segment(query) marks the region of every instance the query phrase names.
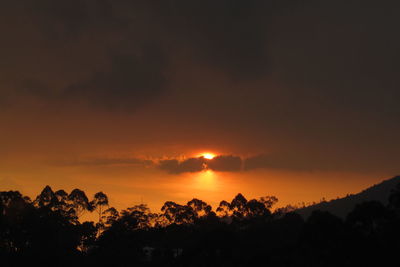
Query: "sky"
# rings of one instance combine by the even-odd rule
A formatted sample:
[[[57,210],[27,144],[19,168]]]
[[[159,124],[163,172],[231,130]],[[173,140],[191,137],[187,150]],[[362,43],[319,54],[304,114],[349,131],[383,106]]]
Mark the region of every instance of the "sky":
[[[117,0],[21,1],[5,0],[0,11],[0,46],[0,190],[18,190],[34,198],[46,184],[56,190],[80,188],[91,196],[100,190],[109,195],[112,205],[121,208],[144,202],[157,212],[164,201],[171,200],[184,204],[195,196],[216,206],[221,199],[230,200],[239,192],[250,198],[273,195],[279,198],[279,205],[306,203],[339,197],[358,192],[367,187],[400,173],[399,75],[400,67],[399,2],[394,0],[375,1],[337,0],[267,0],[261,1],[217,0],[190,1],[184,0],[145,1]],[[214,159],[200,158],[206,152],[216,155]]]

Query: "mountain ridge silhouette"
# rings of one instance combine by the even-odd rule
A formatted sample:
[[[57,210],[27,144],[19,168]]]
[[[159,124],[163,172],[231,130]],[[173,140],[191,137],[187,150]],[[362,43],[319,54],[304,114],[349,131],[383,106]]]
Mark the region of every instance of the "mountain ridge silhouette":
[[[319,203],[295,210],[295,212],[299,214],[304,218],[308,218],[314,210],[328,211],[333,214],[342,218],[345,218],[350,211],[357,205],[365,201],[379,201],[386,206],[388,203],[388,199],[392,189],[400,182],[400,176],[395,176],[391,178],[384,180],[380,183],[373,185],[356,194],[350,194],[343,198],[333,199],[329,201],[323,201]]]

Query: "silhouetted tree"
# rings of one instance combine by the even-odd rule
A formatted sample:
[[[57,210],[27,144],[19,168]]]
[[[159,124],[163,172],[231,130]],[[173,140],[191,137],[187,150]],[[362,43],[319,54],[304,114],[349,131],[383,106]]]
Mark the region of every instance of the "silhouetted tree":
[[[260,263],[267,266],[387,266],[396,261],[397,253],[400,248],[398,241],[400,236],[396,191],[393,191],[388,207],[376,201],[360,203],[348,215],[345,222],[326,211],[314,211],[305,223],[301,216],[287,209],[276,211],[272,217],[270,210],[277,201],[276,197],[270,196],[248,200],[242,194],[238,194],[231,202],[222,201],[217,209],[218,216],[206,202],[195,198],[182,205],[169,201],[165,202],[160,213],[152,213],[146,204],[136,205],[119,212],[114,208],[108,208],[108,198],[102,191],[96,194],[90,203],[82,190],[74,189],[69,196],[64,190],[54,191],[47,185],[33,202],[16,191],[0,192],[0,257],[4,266],[22,266],[27,264],[46,266],[86,266],[91,265],[104,266],[255,266]],[[94,210],[100,215],[99,220],[104,226],[100,233],[94,222],[80,222],[75,215],[80,214],[87,210]]]
[[[253,199],[249,201],[241,194],[239,193],[230,203],[226,201],[221,201],[216,211],[220,216],[225,218],[225,221],[230,216],[235,219],[242,220],[246,218],[267,217],[271,216],[270,208],[279,200],[273,196],[269,196],[263,197],[259,199]]]
[[[247,217],[247,200],[243,195],[239,193],[239,194],[235,196],[235,197],[231,202],[229,206],[229,208],[233,215],[232,214],[233,217],[239,219],[243,219],[246,215]]]
[[[154,225],[155,221],[154,221],[156,216],[152,213],[151,214],[150,210],[146,204],[139,204],[122,211],[121,210],[119,221],[133,222],[132,221],[132,219],[135,223],[134,229],[146,229]]]
[[[359,230],[364,232],[364,234],[370,234],[376,231],[379,226],[387,219],[389,214],[387,210],[383,204],[377,201],[367,201],[369,202],[364,202],[356,205],[354,209],[347,215],[346,221],[355,228]]]
[[[170,223],[180,224],[187,223],[192,223],[194,220],[196,215],[194,211],[191,207],[185,205],[181,205],[171,201],[166,201],[160,210],[164,212],[164,215]]]
[[[278,202],[278,198],[274,196],[264,196],[259,199],[259,202],[263,203],[266,209],[270,209]]]
[[[71,201],[71,205],[74,210],[75,211],[78,218],[86,211],[91,211],[92,207],[86,195],[83,190],[77,189],[73,189],[75,190],[72,190],[68,197],[68,200]]]
[[[208,216],[212,210],[212,207],[205,202],[201,200],[194,198],[187,203],[187,206],[191,208],[193,210],[194,214],[195,217],[197,218],[205,216]]]
[[[105,226],[108,227],[112,225],[119,217],[119,213],[114,207],[110,207],[103,212],[102,217],[102,221],[104,221]]]
[[[217,214],[221,217],[226,217],[230,216],[230,203],[224,200],[222,201],[221,201],[216,211],[217,211]]]
[[[45,207],[46,206],[50,208],[53,208],[59,200],[57,198],[50,186],[47,185],[36,198],[34,202],[37,206],[41,207]]]
[[[400,183],[398,183],[395,188],[393,188],[389,197],[389,203],[390,207],[397,209],[400,209]]]
[[[71,206],[68,199],[68,194],[63,190],[57,190],[54,194],[57,200],[57,208],[63,210],[67,211],[72,208],[71,207]]]
[[[94,248],[96,240],[96,238],[98,230],[96,226],[95,226],[93,222],[82,222],[84,223],[78,225],[76,231],[78,231],[80,238],[80,242],[78,247],[80,251],[87,253],[90,249]]]
[[[98,235],[103,228],[104,228],[104,224],[102,220],[103,216],[102,217],[105,208],[108,206],[108,199],[107,195],[102,192],[99,192],[95,194],[94,197],[92,201],[90,201],[90,206],[92,211],[96,211],[98,215],[98,224],[97,222],[98,233]]]
[[[24,197],[17,191],[5,191],[0,193],[0,249],[9,252],[18,252],[24,249],[28,245],[26,241],[28,237],[25,229],[27,215],[31,213],[34,209],[29,199]]]
[[[261,202],[255,199],[252,199],[246,203],[247,211],[246,216],[251,218],[260,217],[270,216],[271,214],[271,213],[264,203]]]
[[[275,209],[274,213],[272,214],[276,217],[284,216],[286,214],[295,212],[299,207],[292,205],[289,204],[289,205]]]

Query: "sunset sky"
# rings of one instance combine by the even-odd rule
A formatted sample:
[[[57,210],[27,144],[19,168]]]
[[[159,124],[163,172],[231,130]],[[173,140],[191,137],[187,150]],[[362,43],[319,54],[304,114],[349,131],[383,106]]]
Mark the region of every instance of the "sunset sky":
[[[239,192],[250,198],[272,195],[278,196],[280,206],[340,197],[353,193],[400,173],[400,68],[399,1],[345,0],[267,0],[263,1],[215,0],[194,1],[182,0],[147,1],[109,0],[27,1],[4,0],[0,9],[0,190],[18,190],[32,197],[38,194],[45,185],[69,191],[78,187],[91,196],[100,190],[109,195],[111,204],[120,209],[145,201],[156,212],[166,200],[184,203],[196,196],[216,207],[221,199],[230,200]],[[200,158],[205,152],[217,156],[210,159]]]

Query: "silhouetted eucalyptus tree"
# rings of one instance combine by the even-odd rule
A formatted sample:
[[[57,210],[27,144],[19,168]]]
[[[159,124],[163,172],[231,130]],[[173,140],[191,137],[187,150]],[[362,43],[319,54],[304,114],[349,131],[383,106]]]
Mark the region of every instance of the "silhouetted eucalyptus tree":
[[[171,201],[166,201],[160,210],[164,212],[164,215],[171,224],[175,223],[176,224],[186,224],[191,223],[195,220],[196,215],[194,211],[191,207],[185,205],[181,205]]]
[[[255,199],[248,201],[243,195],[239,193],[230,203],[226,201],[221,201],[216,211],[222,217],[228,218],[229,216],[237,220],[242,220],[246,218],[263,217],[271,215],[270,208],[279,200],[273,196],[268,196],[260,198],[259,200]]]
[[[231,202],[229,206],[229,208],[231,211],[233,215],[231,215],[235,218],[239,219],[243,219],[247,214],[247,200],[243,195],[239,193],[239,194],[235,196],[235,197]]]
[[[102,221],[104,221],[104,225],[107,227],[109,227],[119,218],[119,214],[118,210],[113,207],[110,207],[103,212],[102,217]]]
[[[103,216],[104,208],[108,207],[108,203],[109,204],[107,195],[102,192],[99,192],[95,194],[93,199],[90,203],[91,208],[92,210],[97,212],[98,216],[98,221],[99,229],[103,227],[102,214]]]
[[[187,203],[187,206],[191,208],[193,211],[195,217],[197,218],[205,216],[208,216],[212,210],[212,207],[205,202],[201,200],[194,198]]]
[[[135,229],[147,229],[152,226],[154,225],[155,221],[154,222],[155,216],[154,214],[150,212],[150,210],[146,204],[139,204],[122,211],[121,211],[119,220],[132,220],[132,218],[135,222]]]
[[[217,214],[221,217],[226,217],[230,216],[230,203],[224,200],[222,201],[221,201],[216,211],[217,211]]]
[[[72,190],[68,197],[68,200],[71,201],[71,205],[75,212],[77,217],[80,218],[82,214],[86,211],[91,211],[92,207],[86,195],[83,190],[77,189],[73,189],[75,190]]]
[[[47,185],[36,198],[34,202],[34,204],[40,207],[46,207],[53,208],[55,207],[58,200],[55,194],[51,188],[51,187]]]
[[[267,207],[261,202],[255,199],[252,199],[246,203],[247,208],[246,217],[250,218],[261,217],[270,216],[271,214],[271,213]]]
[[[270,209],[278,202],[278,198],[274,196],[266,196],[259,198],[259,200],[258,201],[264,204],[265,208]]]
[[[28,222],[27,217],[35,210],[29,198],[24,197],[17,191],[5,191],[0,193],[0,251],[4,250],[4,251],[12,253],[21,251],[28,245],[27,242],[29,236],[25,228]]]
[[[395,260],[400,246],[398,242],[400,236],[399,217],[395,215],[397,190],[392,193],[391,202],[387,207],[376,201],[365,202],[358,205],[348,214],[346,222],[328,212],[314,211],[305,223],[299,214],[291,212],[278,212],[279,216],[271,216],[271,208],[277,201],[276,197],[270,196],[248,200],[242,194],[238,194],[231,202],[221,201],[217,211],[220,217],[216,216],[210,205],[203,201],[195,198],[182,205],[169,201],[164,204],[160,214],[152,213],[147,206],[143,204],[134,206],[119,212],[114,208],[106,208],[109,200],[104,193],[98,192],[90,203],[82,190],[74,189],[69,196],[64,190],[54,191],[47,185],[33,202],[16,191],[0,192],[0,256],[5,266],[22,266],[19,261],[9,265],[7,260],[26,259],[33,265],[39,262],[44,266],[55,264],[58,266],[76,264],[106,266],[254,266],[259,262],[271,266],[367,266],[389,266]],[[87,210],[96,210],[104,227],[100,234],[94,222],[80,222],[75,215],[80,215]]]

